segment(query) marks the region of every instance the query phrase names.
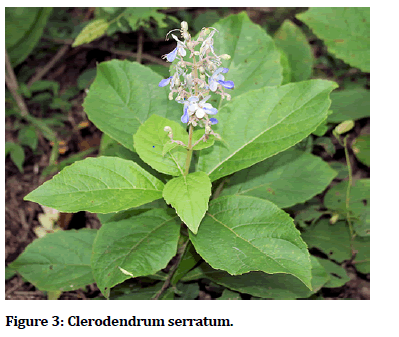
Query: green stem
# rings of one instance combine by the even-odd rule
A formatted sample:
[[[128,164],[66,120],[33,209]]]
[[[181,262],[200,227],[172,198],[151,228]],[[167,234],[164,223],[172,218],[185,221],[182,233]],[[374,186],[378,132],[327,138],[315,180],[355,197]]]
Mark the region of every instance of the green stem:
[[[188,175],[191,162],[193,149],[192,144],[193,128],[192,124],[190,124],[189,131],[189,137],[187,150],[187,154],[185,168],[185,172],[184,176],[186,176]]]
[[[355,236],[350,218],[349,206],[350,200],[350,190],[352,183],[352,171],[350,161],[349,152],[347,146],[347,138],[349,136],[345,136],[343,142],[343,143],[348,171],[349,176],[348,181],[348,183],[346,193],[346,206],[347,220],[350,232],[351,238],[351,244],[352,256],[354,251],[353,244],[353,240]]]
[[[188,237],[186,237],[178,249],[178,257],[176,261],[169,271],[167,278],[159,292],[152,298],[154,300],[158,300],[165,291],[170,285],[173,277],[176,271],[177,270],[183,256],[189,242],[190,241]]]

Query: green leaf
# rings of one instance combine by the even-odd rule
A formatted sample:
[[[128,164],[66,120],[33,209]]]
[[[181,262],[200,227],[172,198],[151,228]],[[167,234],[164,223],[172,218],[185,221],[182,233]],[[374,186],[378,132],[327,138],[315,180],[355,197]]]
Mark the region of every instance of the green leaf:
[[[287,56],[291,70],[291,82],[297,82],[303,81],[309,79],[312,73],[313,59],[312,51],[305,35],[300,28],[289,20],[286,19],[274,36],[274,40],[277,47],[282,49]]]
[[[314,145],[318,145],[322,146],[327,153],[331,156],[332,156],[335,154],[336,150],[334,144],[331,139],[332,138],[326,137],[319,137],[314,140]],[[332,167],[331,162],[330,161],[330,166],[334,169],[336,168]],[[341,164],[340,162],[339,164]]]
[[[370,235],[370,179],[361,179],[355,181],[352,187],[350,187],[349,210],[352,223],[353,221],[353,226],[357,234],[361,236],[366,236]],[[324,203],[325,207],[335,211],[346,217],[347,212],[346,205],[346,197],[348,182],[343,180],[342,182],[334,186],[327,192],[324,198]]]
[[[370,72],[370,7],[312,7],[307,12],[298,14],[297,18],[307,24],[319,38],[323,40],[327,47],[328,51],[352,66],[360,69],[364,72]]]
[[[166,125],[172,128],[174,140],[179,140],[188,145],[188,135],[182,126],[182,125],[157,115],[152,115],[143,125],[139,127],[137,133],[133,136],[135,149],[142,160],[158,171],[167,174],[175,176],[179,176],[184,174],[184,170],[187,154],[187,150],[181,146],[174,146],[168,136],[168,132],[163,131]],[[170,144],[173,146],[169,146],[165,149],[165,144]]]
[[[83,104],[85,111],[92,122],[103,132],[107,134],[130,150],[134,151],[132,137],[137,131],[140,126],[153,114],[166,117],[173,120],[180,121],[180,111],[182,111],[179,104],[168,100],[168,95],[169,87],[162,88],[158,87],[158,83],[162,80],[162,77],[143,65],[134,62],[115,60],[104,62],[98,65],[96,79],[90,87],[89,92]]]
[[[211,192],[212,185],[208,175],[202,172],[195,172],[184,176],[179,177],[168,181],[163,190],[163,196],[166,202],[174,207],[180,218],[194,234],[197,234],[198,228],[208,208],[208,203]]]
[[[163,285],[163,282],[159,282],[154,285],[145,287],[140,284],[123,284],[119,285],[112,289],[108,300],[151,300],[161,289]],[[94,300],[104,300],[105,298],[98,297]]]
[[[350,280],[350,279],[346,272],[344,268],[330,260],[327,259],[317,258],[319,262],[325,269],[329,274],[330,275],[330,279],[327,283],[323,285],[323,287],[328,288],[335,288],[343,286],[344,284]]]
[[[5,41],[6,47],[12,66],[15,67],[26,59],[33,50],[39,41],[51,13],[53,9],[50,7],[5,7]]]
[[[354,140],[352,144],[352,149],[357,159],[362,163],[369,167],[370,167],[370,135],[361,135]]]
[[[280,64],[280,54],[275,45],[272,38],[258,25],[254,24],[249,18],[245,11],[235,15],[231,15],[219,21],[212,26],[218,30],[214,36],[214,50],[218,55],[227,54],[231,56],[231,59],[223,62],[223,66],[229,68],[229,72],[226,76],[226,80],[233,80],[235,85],[231,95],[236,97],[246,92],[268,86],[280,85],[282,81],[282,68]]]
[[[114,286],[132,277],[121,271],[121,268],[135,277],[141,276],[150,275],[165,267],[177,251],[177,245],[180,233],[180,226],[175,217],[170,216],[164,209],[154,209],[143,214],[115,222],[106,222],[100,229],[93,245],[93,253],[91,261],[94,277],[101,292],[107,297],[109,297],[109,289]]]
[[[96,19],[91,21],[83,28],[83,29],[76,38],[72,45],[72,47],[74,47],[91,42],[102,36],[107,30],[109,26],[109,23],[104,19]]]
[[[213,181],[219,178],[248,167],[292,146],[313,132],[326,117],[330,102],[328,95],[337,85],[336,83],[322,80],[311,80],[303,82],[292,83],[279,87],[267,87],[252,91],[235,98],[229,103],[222,107],[218,115],[219,122],[215,127],[215,131],[220,134],[227,144],[218,142],[210,148],[202,150],[198,165],[198,169],[207,173]]]
[[[283,80],[281,84],[283,85],[287,84],[291,82],[291,75],[292,77],[291,71],[292,73],[291,68],[287,54],[280,48],[278,48],[278,49],[280,53],[280,63],[283,69]]]
[[[33,125],[29,125],[29,126],[22,128],[18,133],[18,138],[19,142],[23,145],[29,146],[33,151],[36,150],[38,143],[38,137],[36,133],[36,129]]]
[[[76,231],[77,230],[59,231],[48,234],[42,238],[33,241],[17,259],[9,265],[13,269],[17,270],[21,275],[40,290],[53,291],[69,291],[78,289],[94,282],[90,262],[92,246],[97,230],[91,229],[83,229]]]
[[[130,150],[111,138],[107,134],[103,134],[100,146],[100,151],[99,155],[104,156],[117,157],[128,160],[133,161],[141,167],[146,171],[157,178],[163,182],[165,182],[166,176],[163,174],[155,170],[141,159],[137,153]]]
[[[124,15],[133,31],[137,30],[141,27],[150,27],[150,19],[154,19],[157,24],[161,29],[167,27],[165,20],[168,16],[163,13],[157,11],[163,8],[151,7],[135,7],[133,8],[127,8]]]
[[[241,300],[241,297],[239,293],[231,291],[232,290],[226,289],[223,292],[221,297],[217,298],[217,300]]]
[[[317,248],[329,256],[329,258],[341,263],[345,260],[349,260],[352,256],[351,251],[351,243],[349,230],[344,221],[339,221],[333,225],[330,225],[328,219],[321,219],[316,225],[301,235],[309,247],[315,247]],[[370,242],[369,238],[356,237],[353,243],[353,247],[358,252],[355,259],[355,263],[367,260],[362,267],[365,273],[369,272],[370,246]],[[356,269],[358,266],[356,263]]]
[[[315,257],[310,256],[312,267],[312,290],[310,290],[300,281],[291,275],[283,274],[277,274],[271,275],[261,272],[251,272],[247,274],[236,276],[232,276],[225,272],[218,270],[214,270],[204,263],[200,267],[204,273],[204,276],[221,285],[228,287],[229,289],[263,298],[270,298],[278,300],[301,298],[307,298],[320,289],[329,279],[328,275]]]
[[[206,142],[202,141],[201,141],[196,145],[194,146],[193,150],[201,150],[205,148],[211,147],[214,143],[215,142],[215,138],[213,135],[209,135],[209,137],[207,141]],[[194,144],[199,140],[200,140],[204,133],[205,132],[203,128],[202,128],[194,131],[193,134],[192,144]]]
[[[189,242],[187,247],[179,264],[171,280],[171,285],[173,286],[177,284],[182,278],[200,261],[202,260],[201,258],[196,252],[191,242]]]
[[[100,157],[98,158],[86,158],[67,167],[54,177],[26,196],[24,200],[36,202],[63,212],[76,212],[84,210],[95,213],[106,213],[115,212],[144,204],[162,197],[163,183],[151,175],[133,162],[114,157]]]
[[[5,145],[5,156],[7,156],[7,154],[10,154],[10,157],[21,173],[23,173],[24,172],[23,165],[25,157],[24,151],[22,147],[18,144],[10,142],[6,142]]]
[[[262,162],[234,174],[230,179],[229,185],[225,187],[221,195],[235,194],[236,195],[247,195],[269,200],[276,204],[278,207],[285,208],[305,201],[320,193],[329,185],[336,175],[335,171],[319,157],[293,149],[292,148]]]
[[[190,238],[198,254],[215,269],[222,269],[233,275],[240,275],[252,271],[262,271],[269,274],[282,273],[291,274],[298,278],[309,288],[311,287],[311,266],[307,247],[300,237],[300,233],[295,227],[292,219],[283,211],[269,201],[252,197],[240,196],[228,196],[215,199],[210,203],[209,210],[202,222],[197,235],[190,234]]]

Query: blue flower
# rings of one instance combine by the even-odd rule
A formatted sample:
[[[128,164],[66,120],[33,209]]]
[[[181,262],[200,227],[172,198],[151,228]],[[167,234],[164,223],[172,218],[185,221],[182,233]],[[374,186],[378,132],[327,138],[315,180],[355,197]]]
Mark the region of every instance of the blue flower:
[[[183,110],[184,112],[181,118],[181,122],[185,124],[187,124],[189,120],[188,109],[188,105],[185,103]]]
[[[178,49],[177,47],[174,49],[169,53],[162,56],[162,58],[166,58],[168,62],[174,62],[172,61],[176,58]]]
[[[215,118],[210,118],[211,123],[213,124],[217,124],[218,122],[219,121]]]
[[[185,44],[179,40],[176,36],[172,34],[172,36],[177,42],[177,47],[174,49],[169,53],[162,56],[162,58],[166,58],[168,62],[173,62],[177,55],[177,51],[183,57],[186,55]]]
[[[209,79],[209,86],[210,90],[214,92],[215,91],[217,90],[218,84],[220,84],[227,89],[231,89],[234,88],[234,82],[232,81],[225,81],[225,80],[224,76],[219,73],[227,73],[230,69],[226,68],[221,67],[223,68],[218,68],[214,73]]]
[[[173,76],[170,76],[169,78],[161,80],[158,85],[159,87],[163,87],[169,84]]]

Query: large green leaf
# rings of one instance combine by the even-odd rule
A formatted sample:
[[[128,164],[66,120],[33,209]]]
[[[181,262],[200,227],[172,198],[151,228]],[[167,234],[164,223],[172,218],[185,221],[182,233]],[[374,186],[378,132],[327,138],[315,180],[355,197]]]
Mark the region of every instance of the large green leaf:
[[[300,281],[291,275],[283,274],[277,274],[271,275],[261,272],[251,272],[247,274],[236,276],[232,276],[223,271],[213,269],[203,262],[200,267],[205,277],[210,279],[217,283],[227,287],[233,290],[259,297],[266,298],[270,298],[279,300],[301,298],[307,298],[317,291],[330,279],[329,276],[315,257],[310,256],[312,264],[312,290],[310,290]]]
[[[262,162],[234,174],[230,179],[229,184],[223,191],[221,195],[235,194],[236,195],[247,195],[269,200],[281,208],[285,208],[306,201],[324,190],[336,176],[336,172],[326,163],[321,158],[311,154],[294,149],[290,149]]]
[[[152,115],[144,124],[140,126],[136,134],[133,136],[135,149],[142,160],[158,171],[167,174],[175,176],[179,176],[184,174],[185,165],[187,154],[187,150],[183,147],[178,145],[164,149],[167,144],[172,144],[167,132],[163,131],[166,125],[172,128],[174,140],[178,140],[183,141],[184,144],[188,145],[188,134],[180,124],[157,115]]]
[[[117,157],[100,157],[98,158],[88,158],[68,166],[52,179],[27,195],[24,199],[38,203],[65,212],[76,212],[84,210],[95,213],[106,213],[115,212],[142,205],[162,197],[163,183],[151,175],[135,163]]]
[[[317,222],[316,226],[302,234],[303,239],[305,240],[309,247],[316,247],[326,254],[332,259],[340,263],[345,260],[349,260],[352,256],[351,251],[351,243],[349,229],[344,221],[339,221],[333,225],[330,225],[328,219],[323,219]],[[356,237],[353,243],[353,247],[357,254],[355,260],[354,259],[356,267],[361,266],[361,270],[360,271],[365,273],[369,272],[370,260],[370,242],[369,238],[364,238]]]
[[[208,202],[211,195],[211,189],[212,185],[208,175],[203,172],[195,172],[186,176],[182,176],[168,181],[163,190],[163,196],[166,202],[172,205],[181,219],[194,234],[197,234],[198,228],[205,213],[208,208]]]
[[[271,37],[259,26],[250,21],[246,12],[229,16],[219,21],[212,26],[219,31],[214,36],[214,50],[218,55],[227,54],[231,56],[231,59],[223,62],[223,66],[231,69],[225,78],[234,81],[235,87],[230,93],[232,97],[236,97],[248,91],[261,88],[265,86],[271,86],[280,85],[282,81],[282,68],[280,64],[280,55]]]
[[[210,204],[209,209],[199,228],[197,235],[190,233],[190,238],[196,250],[213,268],[225,270],[232,275],[240,275],[252,271],[262,271],[269,274],[281,273],[292,274],[303,282],[307,287],[311,288],[311,266],[307,247],[300,237],[300,233],[295,227],[292,219],[283,211],[269,201],[252,197],[242,196],[228,196],[215,199]]]
[[[90,229],[80,229],[82,230],[57,231],[57,232],[48,234],[42,238],[33,241],[17,259],[9,265],[12,269],[16,269],[22,276],[41,290],[52,291],[69,291],[78,289],[94,282],[90,263],[90,259],[93,242],[98,230]]]
[[[96,78],[91,86],[83,105],[86,113],[91,121],[102,131],[129,149],[134,151],[132,137],[137,131],[140,125],[144,123],[153,113],[165,117],[168,115],[168,87],[162,88],[157,86],[162,77],[143,65],[134,62],[115,60],[104,62],[98,65]],[[180,105],[172,101],[174,113],[171,113],[171,119],[179,120],[180,116],[177,112]]]
[[[361,135],[355,139],[352,144],[352,149],[357,159],[362,163],[370,167],[370,135]]]
[[[349,200],[349,212],[353,226],[357,234],[361,236],[370,236],[370,179],[361,179],[354,182],[353,186],[350,187]],[[326,208],[333,210],[339,213],[345,218],[347,213],[346,202],[346,197],[348,182],[343,180],[342,182],[334,186],[327,192],[324,198],[324,204]]]
[[[5,43],[12,67],[15,67],[26,59],[32,51],[40,39],[49,17],[52,11],[52,7],[5,7]]]
[[[360,69],[365,72],[370,72],[370,7],[312,7],[307,12],[298,14],[297,18],[306,23],[320,39],[324,41],[329,51],[352,66]]]
[[[370,115],[370,91],[365,89],[360,88],[352,89],[345,90],[335,91],[331,93],[331,107],[330,109],[334,112],[328,116],[327,121],[333,123],[339,123],[348,120],[355,120],[371,116]]]
[[[234,99],[229,103],[222,107],[218,116],[219,123],[214,128],[226,142],[218,142],[210,148],[202,150],[198,165],[198,169],[207,173],[213,181],[219,178],[248,167],[290,147],[309,135],[326,118],[328,109],[330,105],[329,94],[338,85],[334,82],[319,80],[312,80],[304,82],[292,83],[279,87],[266,87],[246,93]]]
[[[300,28],[289,20],[286,19],[274,36],[274,40],[277,47],[281,48],[285,53],[287,55],[291,71],[291,82],[297,82],[307,80],[309,79],[312,73],[313,59],[312,51],[305,35]]]
[[[343,286],[346,282],[350,281],[350,279],[346,272],[344,268],[330,260],[326,259],[318,258],[319,263],[323,266],[327,273],[329,273],[330,279],[323,287],[330,288],[335,288]]]
[[[107,222],[100,229],[93,245],[93,253],[91,261],[94,277],[101,292],[108,298],[110,288],[122,282],[128,278],[149,275],[153,274],[166,266],[172,257],[176,254],[178,241],[180,233],[180,227],[176,217],[169,215],[166,210],[160,209],[154,209],[143,214],[115,222]]]

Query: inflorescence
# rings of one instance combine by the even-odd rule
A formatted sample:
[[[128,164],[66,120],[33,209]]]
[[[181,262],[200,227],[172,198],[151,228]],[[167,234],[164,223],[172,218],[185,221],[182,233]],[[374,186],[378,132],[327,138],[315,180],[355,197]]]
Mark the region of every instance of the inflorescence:
[[[160,81],[159,87],[164,87],[169,84],[170,88],[169,99],[177,102],[183,105],[183,114],[181,118],[181,122],[194,127],[198,125],[205,128],[204,141],[206,141],[211,133],[218,138],[220,136],[212,131],[211,126],[218,123],[217,118],[210,118],[209,115],[216,115],[219,111],[206,101],[211,97],[210,92],[221,95],[222,99],[230,100],[231,96],[225,92],[225,89],[233,89],[234,85],[233,81],[226,81],[224,75],[230,70],[221,66],[223,60],[229,60],[231,56],[224,54],[219,56],[215,53],[213,45],[213,37],[217,30],[211,27],[202,29],[197,40],[192,40],[191,36],[188,32],[188,27],[187,22],[183,21],[181,25],[180,33],[183,41],[179,40],[174,34],[171,34],[177,45],[171,52],[163,56],[168,62],[172,62],[177,58],[178,61],[173,64],[170,71],[172,76]],[[187,55],[189,51],[192,62],[185,61],[183,58]],[[199,51],[194,48],[200,45]]]

